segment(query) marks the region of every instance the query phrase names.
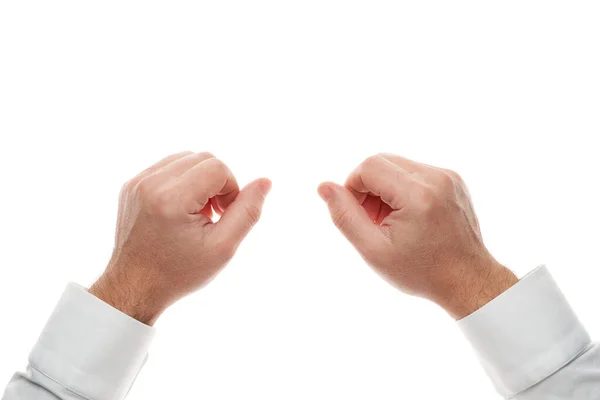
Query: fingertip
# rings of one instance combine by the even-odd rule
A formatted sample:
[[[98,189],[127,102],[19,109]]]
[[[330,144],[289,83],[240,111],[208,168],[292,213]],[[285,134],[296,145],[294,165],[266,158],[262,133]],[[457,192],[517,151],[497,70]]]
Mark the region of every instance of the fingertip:
[[[328,203],[333,197],[337,188],[338,185],[332,182],[323,182],[318,186],[317,191],[319,195],[324,201]]]
[[[259,185],[259,188],[264,196],[268,195],[272,188],[272,182],[270,179],[266,178],[261,178],[257,180]]]
[[[240,242],[259,220],[266,196],[272,188],[272,182],[266,178],[259,178],[249,183],[241,190],[236,198],[229,207],[223,214],[217,225],[220,235],[236,242]]]
[[[256,193],[257,192],[265,197],[271,191],[272,187],[272,182],[269,178],[262,177],[251,182],[246,185],[241,191],[248,191]]]

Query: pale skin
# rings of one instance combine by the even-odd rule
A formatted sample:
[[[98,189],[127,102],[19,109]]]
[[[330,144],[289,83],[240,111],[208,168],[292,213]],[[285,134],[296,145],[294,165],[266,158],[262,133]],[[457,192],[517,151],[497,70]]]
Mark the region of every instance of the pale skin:
[[[457,320],[472,313],[519,281],[512,272],[494,259],[484,245],[477,220],[467,188],[457,172],[422,164],[394,154],[379,154],[368,158],[350,174],[344,186],[329,182],[323,183],[319,186],[318,192],[328,205],[334,223],[358,251],[367,263],[386,280],[405,293],[426,298],[438,304]]]
[[[455,172],[415,162],[392,154],[380,154],[368,158],[349,176],[344,186],[329,182],[320,184],[318,191],[329,207],[333,221],[371,267],[401,291],[433,300],[456,319],[464,318],[518,282],[516,276],[495,260],[484,246],[476,217],[465,184]],[[106,270],[88,291],[114,307],[148,325],[153,325],[161,314],[173,303],[207,284],[231,259],[240,243],[259,219],[264,201],[271,187],[271,182],[265,178],[256,179],[241,190],[229,168],[212,154],[184,152],[166,157],[125,184],[121,191],[114,252]],[[222,217],[213,223],[213,212]]]
[[[229,168],[212,154],[185,152],[169,156],[144,171],[124,185],[120,195],[114,252],[106,269],[99,279],[90,287],[89,292],[114,307],[148,325],[153,325],[159,316],[173,303],[207,284],[231,259],[240,243],[259,219],[265,198],[271,187],[271,182],[265,178],[256,179],[240,191],[236,180]],[[217,223],[212,220],[213,212],[222,216]]]

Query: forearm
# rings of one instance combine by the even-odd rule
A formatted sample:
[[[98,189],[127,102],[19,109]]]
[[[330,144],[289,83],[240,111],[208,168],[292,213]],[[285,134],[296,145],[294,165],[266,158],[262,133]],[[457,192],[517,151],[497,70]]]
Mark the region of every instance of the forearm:
[[[512,272],[497,262],[485,246],[476,214],[465,181],[455,171],[424,164],[391,153],[381,153],[368,158],[349,175],[343,186],[328,181],[320,185],[319,193],[328,206],[332,220],[370,266],[395,287],[409,294],[426,298],[438,304],[454,317],[475,349],[484,367],[500,394],[505,397],[533,400],[591,399],[590,395],[600,391],[600,366],[599,352],[590,345],[590,338],[545,268],[538,269],[518,282]],[[559,396],[554,388],[560,386],[565,394]]]
[[[240,190],[234,176],[226,165],[209,153],[183,152],[166,157],[143,171],[124,185],[121,193],[114,251],[106,270],[88,291],[74,284],[69,285],[30,355],[27,373],[15,375],[5,394],[5,400],[44,398],[103,400],[120,400],[124,398],[145,361],[149,345],[154,333],[152,326],[161,313],[171,304],[205,285],[219,273],[233,256],[240,243],[258,221],[261,209],[272,183],[266,178],[256,180]],[[217,222],[212,222],[213,212],[221,216]]]
[[[429,295],[429,299],[436,303],[455,319],[459,320],[466,317],[487,304],[519,282],[517,276],[509,269],[492,259],[486,264],[472,264],[464,268],[457,267],[443,279]]]
[[[88,290],[88,292],[109,305],[148,326],[153,326],[161,314],[165,311],[168,306],[168,301],[162,298],[165,294],[154,288],[156,285],[155,279],[147,276],[146,277],[124,276],[125,271],[115,271],[109,266],[105,272],[100,277]]]

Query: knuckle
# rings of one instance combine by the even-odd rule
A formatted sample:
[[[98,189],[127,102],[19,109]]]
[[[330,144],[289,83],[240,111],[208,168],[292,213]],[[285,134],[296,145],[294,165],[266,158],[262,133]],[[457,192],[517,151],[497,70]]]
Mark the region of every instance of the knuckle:
[[[261,214],[262,211],[260,207],[256,205],[252,204],[248,204],[245,208],[245,211],[248,218],[249,223],[250,223],[252,227],[254,225],[259,221]]]
[[[363,161],[363,166],[366,168],[371,168],[381,162],[381,155],[377,154],[376,155],[372,155],[366,158],[364,162]]]
[[[338,229],[342,230],[342,231],[346,229],[350,223],[350,217],[348,212],[347,209],[341,209],[337,211],[332,213],[331,217],[334,224]]]
[[[135,193],[142,199],[152,198],[153,194],[153,188],[151,184],[150,184],[148,180],[143,180],[139,182],[133,187],[135,189]]]
[[[444,171],[453,181],[458,182],[462,182],[463,180],[460,174],[454,170],[446,169]]]
[[[374,158],[378,161],[376,162],[383,163],[381,162],[396,164],[397,164],[399,159],[400,160],[408,161],[406,158],[389,152],[381,152],[374,156]]]
[[[212,163],[211,167],[215,174],[224,175],[228,173],[228,168],[224,162],[218,159],[214,158],[210,159],[210,161]]]
[[[446,171],[441,171],[438,176],[437,181],[439,182],[437,186],[438,191],[444,193],[448,191],[453,190],[455,186],[455,182],[451,175],[450,174],[445,172]]]
[[[213,154],[210,152],[201,152],[197,153],[198,158],[207,159],[215,158],[214,154]],[[192,154],[191,151],[190,154]]]
[[[138,183],[136,179],[134,178],[132,178],[124,183],[121,188],[120,193],[121,191],[121,194],[129,192],[136,187],[137,183]]]

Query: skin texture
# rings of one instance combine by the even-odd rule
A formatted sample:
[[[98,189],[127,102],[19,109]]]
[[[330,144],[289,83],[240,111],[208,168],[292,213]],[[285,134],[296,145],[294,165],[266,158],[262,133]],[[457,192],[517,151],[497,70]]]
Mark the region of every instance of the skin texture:
[[[114,251],[110,261],[101,277],[90,287],[89,292],[114,307],[148,325],[153,325],[162,312],[169,306],[186,295],[206,285],[231,259],[240,243],[259,219],[265,198],[271,187],[271,183],[266,177],[254,181],[241,190],[228,167],[210,153],[185,152],[166,157],[125,184],[121,190]],[[212,222],[213,211],[221,216],[218,222]]]
[[[514,274],[495,260],[483,244],[478,221],[466,186],[460,176],[455,172],[423,164],[392,154],[379,154],[368,158],[351,173],[344,186],[329,182],[322,183],[317,191],[328,205],[333,222],[354,246],[369,265],[385,279],[403,292],[428,299],[438,304],[457,320],[472,313],[515,284],[518,280]]]

